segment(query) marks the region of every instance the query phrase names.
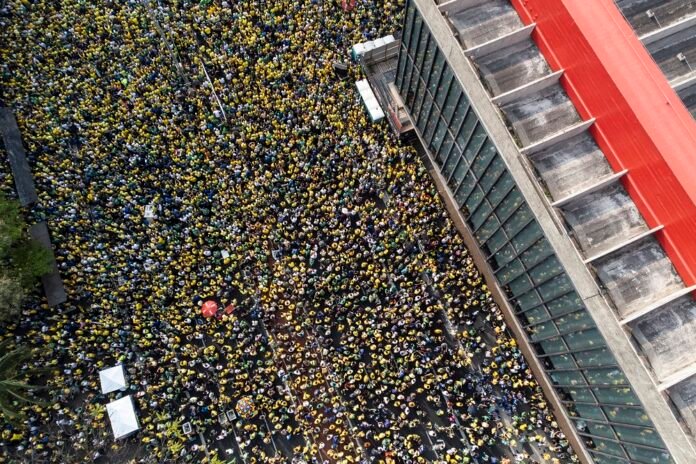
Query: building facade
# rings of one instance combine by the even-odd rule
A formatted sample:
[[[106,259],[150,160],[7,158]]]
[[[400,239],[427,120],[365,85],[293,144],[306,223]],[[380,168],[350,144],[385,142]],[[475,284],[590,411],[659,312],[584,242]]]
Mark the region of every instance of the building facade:
[[[678,220],[663,221],[664,213],[653,214],[645,190],[656,191],[644,181],[638,189],[643,169],[617,160],[637,158],[611,135],[611,126],[598,106],[585,105],[578,76],[602,60],[601,54],[588,53],[581,66],[562,68],[563,50],[555,52],[551,19],[545,27],[544,10],[558,19],[565,0],[548,0],[536,11],[533,0],[520,1],[498,0],[407,0],[395,84],[420,141],[437,170],[437,176],[485,260],[504,311],[518,323],[522,343],[530,349],[545,378],[540,383],[558,410],[559,421],[569,423],[582,459],[599,463],[696,463],[694,441],[696,401],[696,307],[691,295],[693,287],[690,255],[679,239],[686,230],[696,231],[696,209],[687,189],[679,190],[672,201],[685,203]],[[562,10],[571,19],[564,39],[591,50],[593,38],[572,9]],[[669,98],[680,106],[675,113],[682,123],[688,112],[675,93]],[[676,174],[659,173],[668,187],[681,181]],[[690,116],[683,137],[695,149]],[[599,0],[614,16],[623,19],[617,5]],[[607,65],[607,86],[621,87]],[[646,137],[660,128],[645,128],[646,121],[636,116]],[[662,162],[674,171],[672,162],[662,149]],[[658,153],[663,145],[651,139]],[[676,86],[662,77],[670,91]],[[624,22],[620,34],[631,28]]]

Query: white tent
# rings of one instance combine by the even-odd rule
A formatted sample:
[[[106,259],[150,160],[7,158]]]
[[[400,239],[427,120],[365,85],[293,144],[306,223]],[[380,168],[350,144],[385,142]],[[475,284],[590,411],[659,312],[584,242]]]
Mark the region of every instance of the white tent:
[[[378,121],[385,116],[380,106],[378,101],[369,84],[366,78],[356,82],[356,85],[370,116],[371,120],[374,122]]]
[[[123,366],[119,364],[119,365],[99,371],[99,374],[102,392],[104,394],[118,390],[124,389],[128,387],[125,377]]]
[[[112,430],[116,439],[126,436],[138,430],[139,429],[139,425],[135,411],[132,396],[129,395],[107,404],[107,411],[111,424]]]

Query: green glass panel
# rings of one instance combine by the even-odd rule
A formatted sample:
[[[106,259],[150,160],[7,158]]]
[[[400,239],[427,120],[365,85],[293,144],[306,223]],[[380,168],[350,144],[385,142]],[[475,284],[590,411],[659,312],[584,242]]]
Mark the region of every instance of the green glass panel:
[[[572,310],[583,308],[582,300],[580,298],[575,292],[571,292],[550,301],[546,305],[549,311],[553,315],[559,315],[571,312]]]
[[[561,332],[579,331],[589,329],[595,328],[594,322],[587,311],[581,310],[576,312],[559,317],[556,320],[556,324]]]
[[[606,346],[601,336],[596,329],[590,329],[580,332],[565,334],[563,337],[571,351],[577,351]]]
[[[620,423],[642,426],[652,426],[650,419],[642,408],[629,408],[605,406],[603,409],[608,418],[611,422]]]
[[[643,448],[624,443],[624,447],[633,461],[637,463],[654,464],[670,464],[674,462],[671,458],[668,452]]]
[[[575,363],[570,355],[556,355],[545,358],[549,364],[549,369],[568,369],[575,368]]]
[[[616,404],[618,405],[623,404],[632,406],[636,406],[640,405],[638,399],[629,387],[618,387],[616,388],[594,388],[592,389],[598,401],[604,404]]]
[[[664,445],[654,428],[634,428],[618,425],[614,425],[614,429],[619,438],[623,442],[627,442],[664,449]]]
[[[628,382],[622,372],[617,368],[589,368],[583,370],[590,384],[595,385],[626,385]]]
[[[544,301],[548,301],[558,296],[568,293],[572,288],[572,284],[565,274],[561,274],[546,282],[539,286],[537,289]]]
[[[581,352],[574,354],[579,367],[598,367],[616,364],[616,360],[608,349],[603,348],[601,349]]]

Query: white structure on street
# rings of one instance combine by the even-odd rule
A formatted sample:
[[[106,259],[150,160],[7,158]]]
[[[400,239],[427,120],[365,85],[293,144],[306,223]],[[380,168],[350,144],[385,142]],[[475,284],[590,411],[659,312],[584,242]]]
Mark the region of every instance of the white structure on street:
[[[122,438],[131,434],[139,429],[139,425],[131,395],[129,395],[107,404],[107,411],[115,439]]]
[[[124,389],[128,387],[123,368],[120,364],[113,367],[105,369],[99,372],[102,393],[104,394]]]

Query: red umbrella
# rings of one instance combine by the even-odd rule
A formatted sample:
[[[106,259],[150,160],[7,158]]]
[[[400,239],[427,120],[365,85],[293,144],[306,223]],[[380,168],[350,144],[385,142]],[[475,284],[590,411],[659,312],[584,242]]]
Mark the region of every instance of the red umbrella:
[[[218,306],[216,302],[212,300],[209,300],[204,302],[201,308],[202,315],[207,318],[215,316],[217,312]]]

